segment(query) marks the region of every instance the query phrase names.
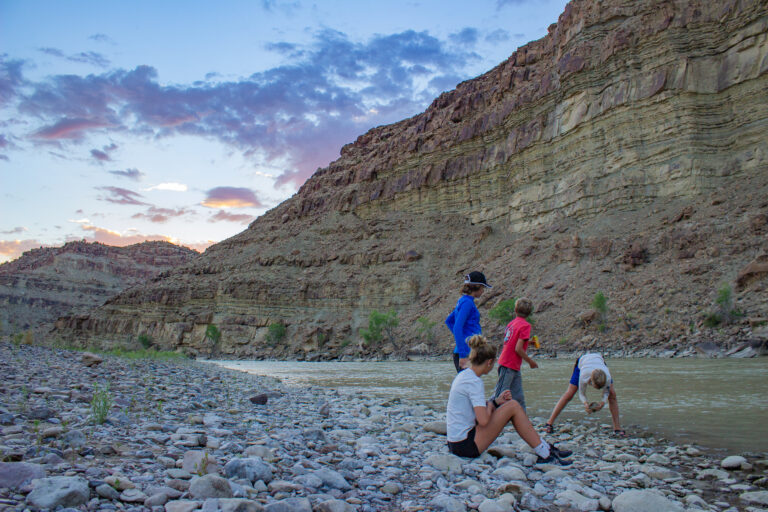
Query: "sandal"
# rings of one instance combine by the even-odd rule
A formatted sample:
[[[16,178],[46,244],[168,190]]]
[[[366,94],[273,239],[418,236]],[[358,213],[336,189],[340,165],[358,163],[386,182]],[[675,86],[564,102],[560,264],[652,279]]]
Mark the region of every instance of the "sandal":
[[[614,429],[613,433],[614,435],[615,436],[621,438],[626,438],[627,436],[625,430],[621,429]]]
[[[552,434],[554,431],[553,425],[549,423],[546,423],[545,426],[545,432],[548,434]]]

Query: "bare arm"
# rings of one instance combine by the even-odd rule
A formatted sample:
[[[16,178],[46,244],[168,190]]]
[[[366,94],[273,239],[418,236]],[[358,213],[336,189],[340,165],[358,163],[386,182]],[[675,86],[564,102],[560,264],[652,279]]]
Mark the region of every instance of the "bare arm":
[[[531,368],[537,368],[538,364],[527,354],[524,348],[524,343],[528,341],[528,339],[518,339],[515,347],[515,351],[517,354],[519,356],[528,363]]]

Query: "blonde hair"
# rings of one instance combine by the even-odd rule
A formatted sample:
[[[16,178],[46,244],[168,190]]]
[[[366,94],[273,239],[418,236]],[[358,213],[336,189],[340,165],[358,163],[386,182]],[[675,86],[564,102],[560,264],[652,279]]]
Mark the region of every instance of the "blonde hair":
[[[531,300],[524,297],[520,297],[515,303],[515,312],[519,317],[527,318],[533,311],[533,304]]]
[[[597,389],[602,389],[606,384],[607,377],[603,370],[597,369],[592,372],[590,380]]]
[[[470,363],[473,365],[479,365],[484,363],[490,359],[495,359],[496,355],[496,347],[489,344],[484,336],[480,335],[473,335],[466,340],[468,345],[472,349],[469,356]]]

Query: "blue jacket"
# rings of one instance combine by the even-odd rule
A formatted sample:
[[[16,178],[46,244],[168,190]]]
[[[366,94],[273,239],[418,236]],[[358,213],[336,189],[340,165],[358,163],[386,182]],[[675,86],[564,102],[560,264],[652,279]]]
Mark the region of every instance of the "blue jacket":
[[[480,314],[474,303],[474,297],[470,295],[463,295],[459,299],[455,308],[445,320],[446,324],[453,334],[456,345],[454,352],[462,358],[468,357],[470,353],[470,349],[466,342],[467,337],[477,334],[481,334],[480,318]]]

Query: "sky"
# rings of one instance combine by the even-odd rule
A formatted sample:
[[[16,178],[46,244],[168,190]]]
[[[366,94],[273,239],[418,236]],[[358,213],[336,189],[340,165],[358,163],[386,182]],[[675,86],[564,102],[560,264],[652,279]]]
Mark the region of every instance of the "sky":
[[[341,147],[374,127],[421,113],[439,94],[494,67],[527,42],[543,37],[565,7],[565,0],[388,0],[286,0],[165,0],[99,1],[79,0],[0,0],[0,263],[19,257],[24,250],[82,239],[122,246],[149,240],[165,240],[199,250],[243,231],[252,220],[292,196],[309,176],[338,157]]]

